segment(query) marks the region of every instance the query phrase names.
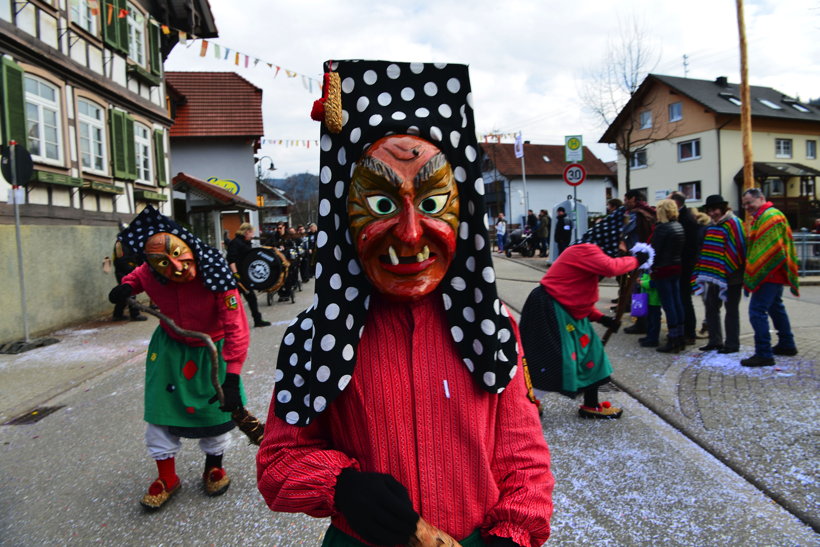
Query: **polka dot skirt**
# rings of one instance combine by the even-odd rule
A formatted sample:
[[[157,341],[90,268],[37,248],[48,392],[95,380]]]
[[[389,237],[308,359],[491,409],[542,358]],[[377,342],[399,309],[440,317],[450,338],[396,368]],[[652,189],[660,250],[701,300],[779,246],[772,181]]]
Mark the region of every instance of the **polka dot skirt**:
[[[223,292],[236,287],[235,280],[225,259],[219,251],[207,245],[186,229],[178,224],[173,220],[163,215],[149,205],[118,235],[118,239],[126,244],[139,255],[140,260],[145,261],[144,247],[148,238],[159,232],[167,232],[177,236],[188,244],[193,252],[197,268],[197,277],[201,279],[208,289],[215,292]],[[169,282],[164,277],[156,275],[163,282]]]
[[[453,168],[461,203],[455,258],[439,288],[451,335],[467,368],[482,388],[493,393],[501,393],[516,372],[518,347],[507,311],[498,298],[487,230],[488,223],[480,165],[480,151],[476,140],[468,72],[465,65],[353,61],[326,62],[325,71],[340,74],[343,128],[339,134],[332,134],[322,125],[315,294],[312,306],[298,315],[286,331],[279,353],[276,376],[276,415],[292,425],[305,426],[344,390],[354,373],[357,347],[367,318],[371,287],[358,261],[348,229],[347,208],[348,188],[355,164],[369,145],[390,134],[411,134],[432,142],[444,153]]]

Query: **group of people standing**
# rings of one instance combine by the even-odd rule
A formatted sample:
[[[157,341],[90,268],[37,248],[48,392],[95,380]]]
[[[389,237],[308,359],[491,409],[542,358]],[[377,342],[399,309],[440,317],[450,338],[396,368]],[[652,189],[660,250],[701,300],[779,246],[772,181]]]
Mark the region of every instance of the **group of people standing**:
[[[528,209],[524,229],[535,237],[540,258],[547,257],[549,248],[552,222],[549,212],[545,209],[541,209],[537,216],[532,209]],[[556,211],[555,226],[555,244],[559,255],[570,244],[572,237],[572,223],[564,207],[558,207]],[[503,253],[507,247],[509,233],[505,213],[497,213],[495,225],[497,252]]]
[[[740,327],[739,306],[743,290],[750,294],[749,319],[754,330],[755,354],[740,361],[746,367],[772,366],[776,355],[795,355],[797,351],[788,316],[782,301],[783,288],[787,285],[795,296],[799,295],[796,256],[791,229],[785,216],[768,201],[760,189],[752,188],[743,193],[742,204],[751,221],[746,229],[720,194],[707,197],[700,223],[696,211],[686,207],[684,195],[676,192],[650,208],[639,191],[631,190],[625,195],[628,214],[628,229],[634,240],[650,242],[656,253],[652,269],[639,284],[649,297],[648,314],[624,332],[647,335],[638,340],[643,347],[656,347],[659,352],[678,352],[695,343],[697,326],[692,296],[703,295],[705,309],[705,326],[709,336],[707,344],[698,348],[701,352],[716,351],[725,355],[740,351]],[[666,317],[668,337],[664,345],[659,341],[661,310]],[[772,347],[769,329],[770,316],[780,341]],[[720,319],[721,308],[725,309],[723,323]]]

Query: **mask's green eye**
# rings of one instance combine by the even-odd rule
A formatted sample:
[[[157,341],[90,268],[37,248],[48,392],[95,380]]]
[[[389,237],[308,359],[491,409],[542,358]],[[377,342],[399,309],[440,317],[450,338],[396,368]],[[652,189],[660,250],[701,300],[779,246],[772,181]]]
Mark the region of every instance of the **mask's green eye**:
[[[443,209],[447,202],[449,194],[439,194],[441,195],[430,196],[423,199],[419,205],[420,210],[427,214],[437,214]]]
[[[389,198],[383,195],[374,195],[366,198],[368,205],[373,212],[379,215],[386,215],[394,212],[397,208],[394,202]]]

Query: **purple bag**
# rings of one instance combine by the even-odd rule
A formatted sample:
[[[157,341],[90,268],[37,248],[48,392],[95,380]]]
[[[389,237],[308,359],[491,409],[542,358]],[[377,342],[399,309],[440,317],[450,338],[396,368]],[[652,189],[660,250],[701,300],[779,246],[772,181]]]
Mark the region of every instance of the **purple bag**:
[[[647,315],[648,311],[648,293],[636,293],[632,295],[631,308],[631,315],[635,317],[643,317]]]

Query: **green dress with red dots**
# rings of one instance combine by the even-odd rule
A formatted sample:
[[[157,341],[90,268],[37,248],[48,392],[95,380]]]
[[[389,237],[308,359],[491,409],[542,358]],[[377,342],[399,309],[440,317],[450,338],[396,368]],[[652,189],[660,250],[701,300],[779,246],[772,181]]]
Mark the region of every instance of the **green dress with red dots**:
[[[593,328],[588,318],[574,319],[557,300],[552,301],[561,341],[562,361],[562,391],[569,393],[574,393],[601,382],[608,378],[612,372],[612,367],[601,340]]]
[[[208,433],[207,429],[227,424],[232,426],[230,413],[219,410],[219,402],[209,402],[216,394],[210,375],[211,357],[207,347],[190,346],[173,339],[161,327],[157,327],[150,342],[146,362],[144,417],[146,422],[157,425],[171,426],[175,428],[193,428],[192,432],[199,431],[194,436],[198,437]],[[218,377],[220,385],[224,382],[226,371],[226,362],[222,356],[223,339],[215,343],[218,351]],[[245,396],[240,377],[240,392],[244,406]],[[225,428],[216,428],[229,431],[230,427]]]

